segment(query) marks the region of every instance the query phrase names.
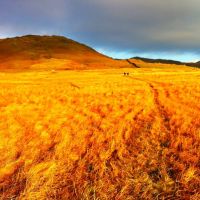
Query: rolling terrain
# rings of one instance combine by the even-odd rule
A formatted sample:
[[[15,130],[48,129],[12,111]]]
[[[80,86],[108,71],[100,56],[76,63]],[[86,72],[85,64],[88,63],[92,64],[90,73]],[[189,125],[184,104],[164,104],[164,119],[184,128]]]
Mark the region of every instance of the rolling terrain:
[[[200,68],[200,61],[196,62],[182,62],[173,60],[159,59],[153,59],[138,57],[133,57],[135,58],[131,58],[136,61],[137,60],[139,60],[147,63],[162,64],[177,65],[183,65],[192,67],[196,67]]]
[[[36,36],[31,35],[20,37],[0,40],[0,182],[0,200],[63,200],[67,199],[100,200],[108,200],[112,199],[121,200],[141,199],[156,200],[200,200],[200,108],[199,104],[200,96],[200,69],[187,66],[186,64],[169,61],[156,62],[137,58],[122,60],[115,60],[99,53],[87,46],[66,38],[57,36]]]
[[[42,70],[76,70],[97,69],[130,68],[172,68],[189,66],[194,67],[198,67],[200,63],[183,63],[176,61],[165,60],[159,59],[155,60],[137,57],[128,59],[114,59],[106,56],[96,51],[90,47],[72,40],[65,37],[59,36],[47,36],[29,35],[24,36],[4,39],[0,39],[0,71],[5,71]]]
[[[53,70],[85,69],[108,68],[113,68],[129,67],[129,64],[124,60],[115,60],[99,53],[93,49],[85,45],[64,37],[58,36],[46,36],[28,35],[26,36],[3,39],[0,40],[0,70],[20,70],[18,71],[27,70],[48,70],[55,69]]]
[[[41,200],[52,199],[189,199],[196,200],[200,198],[200,114],[199,100],[200,96],[200,70],[193,68],[180,68],[175,69],[144,68],[130,69],[103,69],[76,71],[61,71],[57,72],[43,71],[30,71],[15,73],[0,73],[0,151],[1,155],[0,162],[0,199]],[[123,76],[124,71],[129,72],[129,76]]]

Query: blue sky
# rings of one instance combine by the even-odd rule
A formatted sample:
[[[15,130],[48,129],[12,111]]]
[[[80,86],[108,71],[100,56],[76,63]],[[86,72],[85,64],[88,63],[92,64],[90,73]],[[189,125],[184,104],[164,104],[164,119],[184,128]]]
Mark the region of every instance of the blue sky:
[[[160,51],[152,52],[145,52],[129,51],[116,51],[112,49],[112,50],[100,48],[96,48],[97,51],[110,56],[114,58],[125,58],[125,59],[133,57],[138,56],[146,58],[150,58],[157,59],[161,58],[164,59],[168,59],[177,60],[185,62],[198,62],[200,59],[200,55],[197,54],[192,52],[172,52],[174,51],[168,52],[158,52]]]
[[[0,0],[0,38],[19,36],[29,34],[52,35],[62,35],[86,44],[107,55],[117,58],[127,58],[137,56],[156,58],[164,58],[185,61],[195,61],[200,60],[200,0],[168,0],[168,1],[154,0],[77,0]]]

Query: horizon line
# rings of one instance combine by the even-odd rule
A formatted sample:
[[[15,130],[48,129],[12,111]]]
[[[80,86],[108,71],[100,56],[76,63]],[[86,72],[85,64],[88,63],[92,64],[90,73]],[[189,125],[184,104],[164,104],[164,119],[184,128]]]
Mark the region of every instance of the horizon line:
[[[73,39],[72,38],[65,35],[51,34],[33,34],[29,33],[31,34],[26,34],[9,36],[1,37],[0,35],[0,40],[9,39],[24,37],[29,36],[36,36],[45,37],[43,36],[52,37],[63,37],[67,39],[73,40],[73,41],[87,46],[91,48],[97,52],[113,59],[120,60],[124,60],[138,58],[144,59],[159,60],[174,61],[179,62],[184,64],[185,63],[196,63],[200,61],[200,58],[198,59],[188,61],[184,61],[180,59],[175,59],[168,57],[169,58],[165,58],[158,56],[159,57],[151,56],[141,56],[141,54],[153,54],[151,53],[137,53],[134,55],[125,57],[118,57],[114,56],[112,51],[109,53],[112,55],[108,55],[110,54],[100,50],[102,48],[94,47],[86,43]],[[124,53],[122,54],[127,54],[127,52],[125,51],[116,51],[113,53],[117,54]],[[159,52],[162,53],[162,51]],[[107,51],[109,51],[108,49]]]

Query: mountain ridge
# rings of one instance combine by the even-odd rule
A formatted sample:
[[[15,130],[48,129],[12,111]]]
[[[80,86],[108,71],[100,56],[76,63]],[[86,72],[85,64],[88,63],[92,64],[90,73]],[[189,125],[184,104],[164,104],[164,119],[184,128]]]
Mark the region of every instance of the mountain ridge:
[[[141,57],[132,57],[131,59],[141,60],[148,63],[155,63],[170,64],[183,65],[196,67],[200,67],[200,61],[194,62],[184,62],[168,59],[156,59]]]
[[[139,62],[140,60],[146,63],[159,63],[166,64],[181,65],[193,67],[200,67],[200,61],[193,63],[187,63],[173,60],[161,59],[155,59],[139,57],[135,57],[128,59],[115,59],[101,53],[89,46],[71,39],[67,38],[63,36],[51,35],[26,35],[10,38],[0,39],[0,70],[5,70],[9,69],[13,70],[34,69],[32,70],[40,69],[44,69],[48,70],[55,69],[67,70],[72,69],[91,69],[114,68],[139,68],[141,67]]]

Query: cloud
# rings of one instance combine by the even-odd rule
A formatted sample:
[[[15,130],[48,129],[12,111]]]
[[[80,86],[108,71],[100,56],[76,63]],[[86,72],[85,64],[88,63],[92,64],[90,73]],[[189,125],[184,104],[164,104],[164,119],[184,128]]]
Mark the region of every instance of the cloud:
[[[8,28],[0,29],[0,35],[8,29],[13,29],[13,34],[17,35],[30,34],[52,33],[59,34],[60,32],[60,28],[65,20],[67,20],[67,14],[66,9],[69,1],[61,0],[33,0],[35,1],[27,0],[0,0],[0,26]]]
[[[93,1],[89,0],[85,5],[81,5],[79,9],[88,7],[87,3],[93,6],[86,14],[84,11],[80,21],[77,17],[75,20],[79,25],[79,31],[88,33],[90,38],[94,38],[94,44],[97,38],[101,43],[100,44],[112,46],[118,48],[133,48],[138,51],[171,50],[182,50],[185,48],[193,49],[197,50],[200,45],[200,30],[199,26],[200,12],[200,3],[196,0],[189,1],[185,0],[180,1],[178,0],[172,1],[148,0],[150,1],[142,0],[137,0],[133,1],[129,0],[121,1],[117,0],[101,1]],[[83,37],[87,38],[87,34]]]
[[[79,41],[84,42],[98,49],[104,49],[104,52],[113,52],[113,54],[123,55],[127,51],[127,55],[133,53],[133,54],[160,53],[177,55],[186,53],[200,55],[200,0],[170,0],[166,1],[154,0],[100,0],[33,0],[0,0],[0,27],[9,27],[16,34],[32,33],[39,34],[44,33],[65,35]],[[0,29],[0,35],[5,35],[7,29]]]

